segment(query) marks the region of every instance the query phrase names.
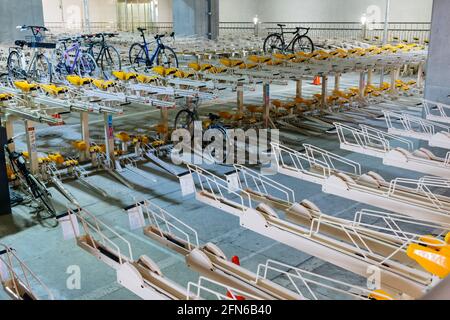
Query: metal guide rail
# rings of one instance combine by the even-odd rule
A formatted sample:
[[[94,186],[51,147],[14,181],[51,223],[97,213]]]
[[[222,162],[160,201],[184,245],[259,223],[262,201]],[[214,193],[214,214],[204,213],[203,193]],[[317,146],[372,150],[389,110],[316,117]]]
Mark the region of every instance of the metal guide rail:
[[[137,203],[136,207],[146,214],[147,224],[144,228],[144,234],[185,256],[188,266],[206,277],[224,285],[233,287],[250,294],[261,299],[303,300],[308,299],[324,299],[323,290],[330,294],[340,295],[344,299],[353,299],[384,298],[391,299],[390,295],[380,292],[372,292],[363,288],[338,281],[274,261],[270,260],[258,266],[258,270],[256,274],[240,266],[238,257],[234,257],[229,261],[224,253],[216,246],[210,243],[200,247],[196,231],[163,209],[148,201]],[[270,280],[276,276],[285,280],[282,286]],[[242,295],[242,299],[247,299],[246,295]]]
[[[425,271],[415,267],[415,262],[404,255],[402,245],[385,244],[388,250],[383,251],[379,245],[380,240],[372,234],[366,234],[364,229],[360,230],[347,221],[343,221],[321,218],[321,214],[315,219],[305,215],[305,207],[295,204],[290,208],[291,216],[308,222],[305,226],[281,219],[275,211],[268,205],[264,203],[257,204],[251,194],[241,189],[230,188],[226,181],[198,167],[189,165],[190,171],[196,181],[195,194],[197,200],[239,217],[241,226],[323,260],[367,278],[367,268],[378,267],[381,273],[381,288],[396,298],[420,298],[433,283],[433,276]],[[370,240],[379,251],[371,250],[370,245],[363,240]],[[340,234],[341,239],[335,237]],[[342,238],[346,239],[345,243]]]
[[[0,282],[5,292],[14,300],[53,300],[54,298],[52,292],[47,287],[31,270],[16,254],[14,249],[0,243]]]
[[[131,246],[129,242],[114,230],[110,227],[96,218],[84,209],[80,208],[76,210],[68,209],[68,214],[59,217],[60,221],[64,219],[69,220],[65,222],[71,225],[78,245],[98,259],[117,271],[117,282],[141,298],[148,300],[184,300],[190,294],[187,290],[164,276],[158,266],[148,257],[144,255],[140,256],[137,260],[134,260]],[[82,225],[82,229],[80,233],[78,225],[78,221]]]
[[[449,118],[450,110],[450,105],[445,104],[428,100],[423,100],[422,106],[423,105],[427,121],[428,120],[443,123],[450,124],[450,116]]]
[[[430,146],[434,147],[438,147],[446,149],[450,149],[450,126],[437,123],[404,113],[395,113],[387,110],[383,111],[388,129],[388,132],[395,135],[427,141]]]
[[[272,148],[277,164],[277,169],[279,173],[310,182],[322,185],[322,191],[328,193],[405,215],[439,224],[446,228],[450,228],[450,198],[435,193],[435,189],[446,190],[450,188],[450,180],[432,177],[425,177],[418,180],[398,178],[388,182],[375,172],[362,173],[360,164],[345,158],[310,145],[304,145],[306,152],[302,153],[272,142]]]
[[[444,159],[433,154],[430,150],[423,148],[416,150],[413,149],[413,143],[406,139],[395,136],[380,130],[369,127],[370,126],[360,125],[360,129],[351,127],[340,123],[334,123],[340,142],[340,148],[344,150],[355,152],[383,159],[383,164],[393,166],[418,172],[428,175],[450,179],[450,152],[447,153]]]

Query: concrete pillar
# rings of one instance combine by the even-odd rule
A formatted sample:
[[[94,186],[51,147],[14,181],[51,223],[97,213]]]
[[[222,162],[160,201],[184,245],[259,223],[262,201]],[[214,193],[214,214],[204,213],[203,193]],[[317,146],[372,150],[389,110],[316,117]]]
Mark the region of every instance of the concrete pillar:
[[[434,0],[433,7],[431,33],[426,76],[425,91],[425,98],[430,100],[449,104],[450,100],[448,97],[450,94],[450,61],[449,57],[450,45],[450,35],[448,31],[450,28],[450,20],[447,15],[450,11],[450,1],[446,0]]]
[[[217,39],[219,31],[219,0],[173,0],[172,4],[174,27],[175,34],[183,36],[195,36],[204,37],[212,39]]]
[[[25,35],[29,36],[32,33],[19,32],[21,31],[15,28],[19,25],[44,25],[43,11],[42,0],[0,0],[0,19],[1,23],[0,34],[0,42],[5,41],[10,41],[18,39],[24,39]]]

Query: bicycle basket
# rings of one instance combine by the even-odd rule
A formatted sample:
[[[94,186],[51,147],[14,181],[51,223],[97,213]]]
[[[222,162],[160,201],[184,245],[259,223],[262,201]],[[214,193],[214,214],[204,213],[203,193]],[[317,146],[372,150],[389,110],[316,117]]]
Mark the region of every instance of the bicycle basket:
[[[30,48],[38,48],[51,49],[55,49],[56,47],[56,42],[44,42],[47,40],[47,36],[46,36],[39,34],[40,35],[32,36],[27,36],[26,35],[25,40]]]

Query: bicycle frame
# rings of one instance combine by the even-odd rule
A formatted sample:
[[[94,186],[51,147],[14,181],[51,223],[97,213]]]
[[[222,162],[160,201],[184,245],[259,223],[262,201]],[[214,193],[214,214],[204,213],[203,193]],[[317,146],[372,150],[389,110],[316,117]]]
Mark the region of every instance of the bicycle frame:
[[[68,72],[70,73],[74,73],[76,65],[77,62],[80,56],[81,51],[81,47],[80,43],[76,42],[68,49],[67,49],[63,52],[63,56],[62,60],[64,63]],[[73,61],[73,64],[69,66],[69,69],[67,69],[68,66],[67,63],[69,53],[74,52],[75,50],[75,57]]]
[[[310,29],[309,28],[305,28],[299,27],[301,28],[296,28],[296,31],[294,32],[284,32],[283,27],[280,27],[281,31],[279,34],[281,37],[283,41],[283,46],[284,46],[283,50],[292,46],[298,38],[302,37],[307,35]],[[295,35],[291,40],[287,46],[286,44],[286,40],[284,34],[287,33],[293,34]],[[306,31],[302,34],[300,34],[299,30],[304,30]]]
[[[146,59],[149,63],[150,67],[151,66],[153,65],[156,58],[163,47],[163,46],[160,39],[156,39],[157,45],[156,49],[155,49],[150,58],[150,53],[148,48],[148,44],[145,40],[145,37],[144,39],[144,50],[146,55]]]

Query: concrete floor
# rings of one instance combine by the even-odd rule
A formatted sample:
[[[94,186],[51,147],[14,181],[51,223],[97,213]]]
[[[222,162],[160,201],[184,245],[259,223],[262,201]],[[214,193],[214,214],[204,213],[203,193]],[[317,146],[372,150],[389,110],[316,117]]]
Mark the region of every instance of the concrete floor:
[[[196,201],[193,197],[182,198],[178,180],[163,171],[154,164],[149,163],[140,167],[154,176],[156,181],[144,180],[135,174],[126,177],[136,185],[135,190],[130,190],[107,175],[98,175],[90,178],[93,183],[109,191],[111,199],[106,199],[84,188],[76,181],[65,184],[83,207],[111,227],[131,243],[134,257],[145,254],[155,261],[167,277],[184,286],[190,281],[197,281],[198,275],[188,269],[181,256],[164,248],[144,236],[141,230],[129,231],[128,218],[123,209],[137,200],[149,199],[197,230],[200,243],[211,242],[219,246],[228,257],[239,255],[242,266],[254,272],[259,264],[271,259],[351,283],[365,286],[365,279],[327,263],[240,227],[237,218]],[[13,217],[0,217],[0,242],[16,248],[18,254],[52,291],[57,299],[137,299],[134,295],[116,283],[115,271],[77,247],[74,240],[63,241],[61,228],[47,229],[33,222],[26,207],[15,207]],[[323,212],[350,220],[355,212],[368,206],[352,201],[324,194],[319,186],[280,175],[276,175],[274,179],[294,189],[297,202],[306,198],[319,206]],[[301,149],[301,143],[308,143],[345,156],[362,164],[363,171],[376,171],[387,180],[398,177],[419,178],[420,174],[401,169],[383,166],[381,160],[357,154],[340,151],[337,136],[332,134],[325,134],[319,137],[308,137],[284,131],[282,137],[288,136],[298,143],[291,148]],[[54,128],[39,126],[37,132],[38,150],[44,152],[60,148],[65,151],[71,139],[77,139],[79,134],[76,117],[65,120],[73,127]],[[137,128],[146,128],[154,124],[159,115],[158,111],[127,107],[125,116],[114,118],[115,131],[131,131]],[[69,290],[65,282],[70,275],[65,272],[73,264],[81,268],[81,290]],[[286,98],[295,94],[294,84],[287,87],[272,87],[272,98]],[[56,191],[52,190],[58,210],[63,212],[68,202]],[[348,87],[357,85],[357,75],[347,75],[342,80],[342,87]],[[101,123],[98,118],[92,117],[92,134],[102,135]],[[246,103],[261,101],[261,90],[245,95]],[[320,92],[320,87],[305,84],[305,96]],[[230,167],[216,166],[212,170],[218,174],[228,172]],[[217,105],[209,109],[214,110],[230,108],[232,102],[222,102],[223,107]],[[7,298],[0,290],[0,299]],[[21,125],[17,123],[16,130],[21,130]],[[18,143],[19,150],[24,141]],[[383,120],[378,124],[383,127]]]

